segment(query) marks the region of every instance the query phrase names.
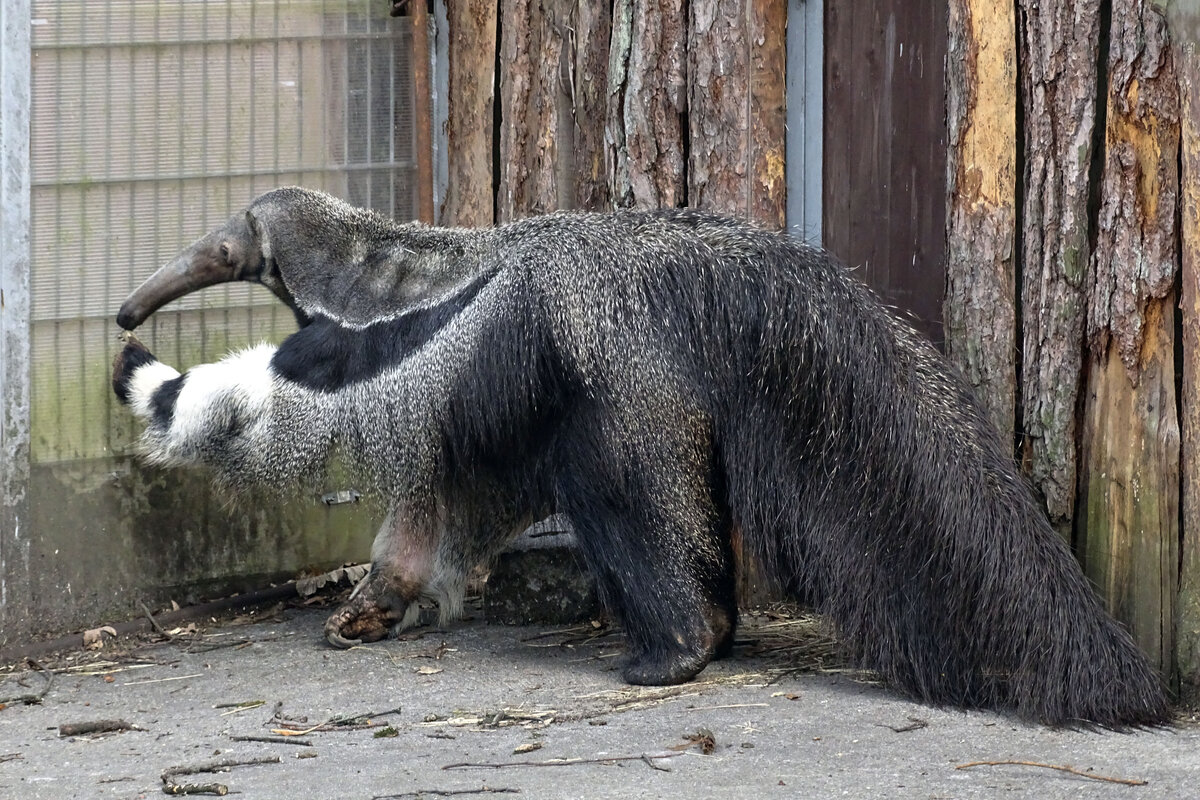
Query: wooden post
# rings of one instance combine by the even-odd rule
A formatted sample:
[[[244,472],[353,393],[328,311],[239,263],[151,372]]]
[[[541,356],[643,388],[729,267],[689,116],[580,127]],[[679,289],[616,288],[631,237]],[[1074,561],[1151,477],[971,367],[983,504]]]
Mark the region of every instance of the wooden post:
[[[691,0],[689,24],[689,133],[691,145],[688,174],[688,205],[721,211],[754,220],[770,228],[783,228],[785,220],[786,188],[784,167],[785,117],[784,77],[787,0],[738,0],[732,3],[715,0]]]
[[[949,8],[949,62],[959,67],[948,70],[948,129],[947,294],[944,309],[946,354],[961,370],[999,430],[1011,441],[1015,422],[1016,382],[1016,287],[1015,264],[1017,154],[1015,6],[986,0],[951,0]]]
[[[608,78],[608,111],[605,137],[613,203],[619,207],[659,208],[685,204],[684,161],[685,112],[687,95],[685,53],[687,24],[681,0],[614,0]]]
[[[1076,488],[1076,412],[1082,373],[1082,339],[1085,308],[1084,286],[1089,264],[1088,202],[1096,109],[1097,53],[1099,45],[1101,0],[1018,0],[1020,25],[1019,38],[1024,119],[1023,278],[1022,290],[1023,358],[1022,386],[1025,453],[1034,483],[1043,494],[1052,519],[1067,532],[1074,513]]]
[[[497,37],[497,3],[493,0],[451,0],[447,4],[449,78],[447,130],[448,170],[447,191],[440,218],[443,224],[467,226],[490,226],[494,221],[493,173],[494,89]]]
[[[575,5],[569,30],[570,56],[568,62],[571,71],[572,107],[574,143],[574,207],[586,210],[607,210],[611,208],[610,186],[611,182],[605,148],[605,124],[608,106],[608,71],[612,16],[608,3],[580,2]]]
[[[1095,246],[1088,282],[1087,350],[1090,356],[1082,438],[1078,548],[1089,576],[1099,587],[1115,616],[1129,626],[1136,640],[1160,668],[1171,670],[1179,553],[1179,427],[1176,408],[1174,323],[1177,234],[1179,99],[1165,20],[1146,0],[1118,0],[1112,4],[1103,170]]]
[[[1182,488],[1183,526],[1180,589],[1178,600],[1176,663],[1180,679],[1181,700],[1190,704],[1200,702],[1200,11],[1193,7],[1187,10],[1174,9],[1171,16],[1171,33],[1177,59],[1181,106],[1180,184],[1181,188],[1182,320],[1183,378],[1182,385]]]
[[[420,0],[411,4],[412,11],[411,20],[412,28],[415,136],[416,170],[418,185],[418,217],[423,223],[434,223],[433,186],[432,110],[430,70],[429,21],[427,6],[425,0]]]

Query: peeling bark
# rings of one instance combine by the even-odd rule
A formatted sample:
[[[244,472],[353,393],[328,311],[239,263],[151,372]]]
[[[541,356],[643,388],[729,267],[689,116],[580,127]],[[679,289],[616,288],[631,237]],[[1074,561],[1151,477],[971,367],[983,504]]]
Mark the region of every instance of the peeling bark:
[[[689,115],[690,151],[688,181],[688,201],[691,206],[735,214],[775,229],[785,226],[786,190],[784,174],[785,124],[784,70],[787,8],[785,0],[691,0],[689,24]]]
[[[948,71],[948,233],[947,294],[944,309],[946,352],[972,386],[994,424],[1011,442],[1015,423],[1016,377],[1016,287],[1014,259],[1016,214],[1016,51],[1014,7],[985,0],[951,0],[949,11],[949,62],[961,66]]]
[[[684,179],[684,143],[687,90],[685,70],[686,24],[682,0],[616,0],[613,4],[613,23],[608,74],[608,112],[605,138],[610,166],[612,203],[617,206],[650,208],[680,206],[686,202]]]
[[[447,140],[449,172],[446,195],[439,218],[444,224],[466,226],[488,226],[494,222],[492,147],[494,130],[493,115],[497,10],[495,0],[458,0],[447,3],[449,77],[448,98]]]
[[[1160,668],[1171,668],[1179,549],[1179,474],[1180,430],[1176,412],[1174,320],[1177,230],[1175,221],[1178,193],[1179,98],[1164,19],[1143,0],[1124,0],[1113,5],[1101,202],[1089,279],[1088,350],[1091,360],[1082,430],[1080,552],[1088,575],[1100,589],[1114,615],[1129,627],[1137,642]]]
[[[1026,456],[1033,481],[1044,496],[1052,520],[1069,525],[1075,506],[1076,468],[1076,412],[1082,369],[1081,356],[1089,246],[1088,213],[1089,173],[1096,108],[1097,54],[1099,43],[1100,0],[1019,0],[1021,82],[1025,115],[1025,160],[1022,285],[1023,359],[1022,389]]]

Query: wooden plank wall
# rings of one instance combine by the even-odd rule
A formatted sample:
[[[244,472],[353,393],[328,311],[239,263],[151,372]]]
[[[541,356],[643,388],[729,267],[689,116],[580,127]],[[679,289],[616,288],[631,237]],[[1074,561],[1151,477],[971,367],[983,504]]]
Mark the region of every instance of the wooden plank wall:
[[[477,0],[448,0],[450,79],[447,137],[450,182],[438,219],[445,224],[489,224],[558,209],[600,210],[617,207],[699,206],[742,216],[777,229],[784,225],[784,46],[787,0],[616,0],[611,6],[562,0],[502,0],[498,5]]]
[[[1166,675],[1179,674],[1185,689],[1200,686],[1200,615],[1197,611],[1197,476],[1192,451],[1199,439],[1192,368],[1198,343],[1194,276],[1186,266],[1195,206],[1187,177],[1197,145],[1188,118],[1187,92],[1195,80],[1196,19],[1185,25],[1177,9],[1175,30],[1148,0],[1019,0],[1013,10],[971,0],[951,0],[951,49],[964,66],[950,79],[949,251],[948,350],[980,392],[999,425],[1015,432],[1021,457],[1053,520],[1068,539],[1109,607]],[[1008,174],[1010,145],[1015,145],[1018,181]],[[986,68],[984,58],[996,60],[996,42],[1007,55]],[[1176,306],[1182,285],[1182,327]],[[1004,178],[985,192],[988,179]]]
[[[942,341],[942,305],[945,275],[946,163],[945,75],[948,0],[827,0],[825,26],[825,123],[823,225],[824,245],[848,264],[861,267],[864,279],[888,302],[909,315],[915,326],[935,342]]]

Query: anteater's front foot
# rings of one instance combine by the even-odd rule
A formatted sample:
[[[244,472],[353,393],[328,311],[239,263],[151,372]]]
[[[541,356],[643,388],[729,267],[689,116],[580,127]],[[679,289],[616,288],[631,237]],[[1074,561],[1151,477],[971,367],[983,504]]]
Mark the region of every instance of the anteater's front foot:
[[[407,602],[382,586],[382,581],[374,580],[370,574],[355,591],[351,598],[327,619],[324,629],[325,637],[330,644],[339,648],[347,648],[367,642],[378,641],[387,637],[396,627],[408,624],[413,611],[417,610],[416,604]]]

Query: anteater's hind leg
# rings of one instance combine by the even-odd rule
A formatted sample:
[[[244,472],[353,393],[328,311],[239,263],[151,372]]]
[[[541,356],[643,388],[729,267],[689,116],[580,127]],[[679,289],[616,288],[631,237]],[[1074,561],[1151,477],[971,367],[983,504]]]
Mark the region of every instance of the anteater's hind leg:
[[[593,417],[587,424],[575,426],[566,444],[567,462],[560,473],[559,494],[561,508],[572,520],[581,550],[599,584],[606,604],[625,626],[629,651],[623,677],[633,684],[672,684],[692,679],[713,658],[730,652],[737,619],[734,572],[728,518],[721,505],[722,493],[715,479],[707,436],[687,428],[655,426],[643,431],[641,424]]]

